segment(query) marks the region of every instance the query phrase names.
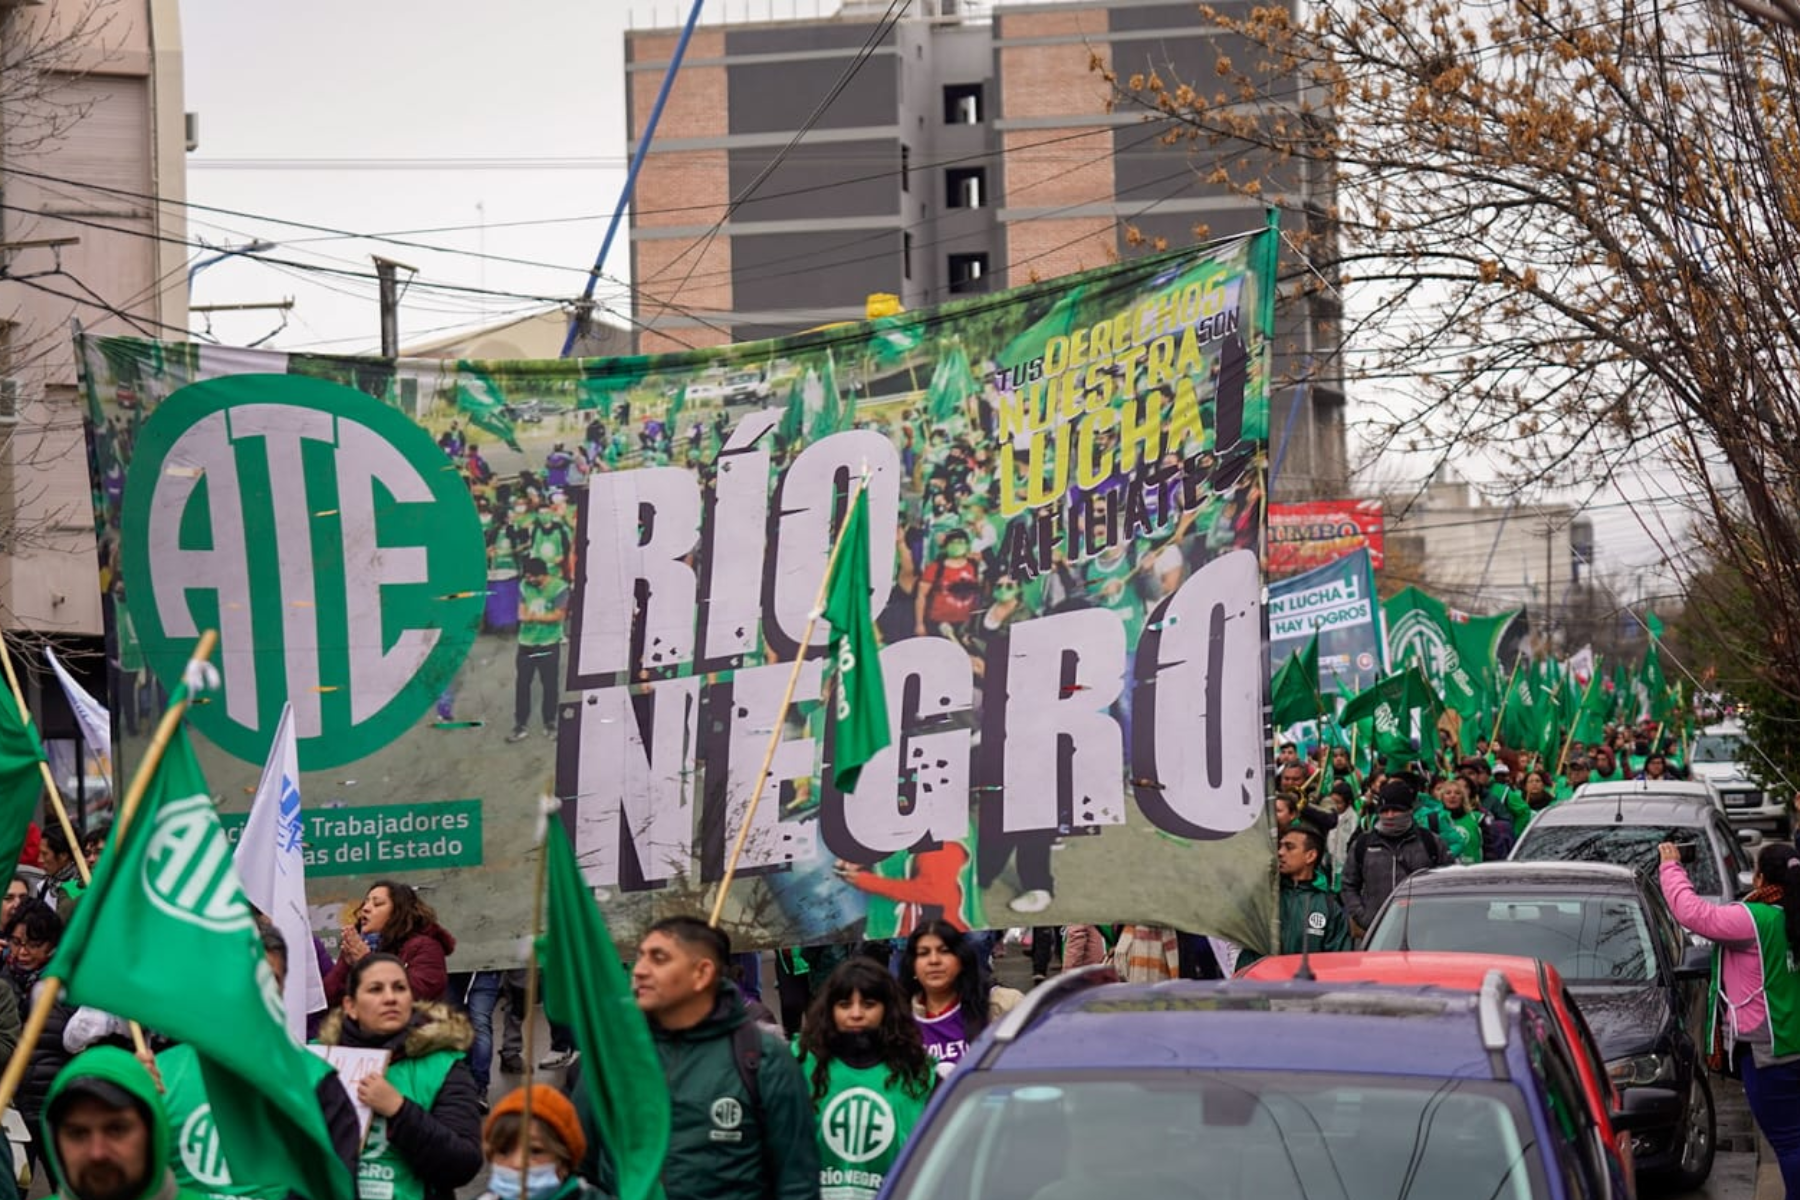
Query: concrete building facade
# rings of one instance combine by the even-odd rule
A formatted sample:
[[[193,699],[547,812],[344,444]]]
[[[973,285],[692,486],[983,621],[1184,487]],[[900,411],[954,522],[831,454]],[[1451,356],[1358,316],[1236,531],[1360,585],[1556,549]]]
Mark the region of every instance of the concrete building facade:
[[[754,339],[862,317],[870,293],[893,292],[909,309],[1092,268],[1136,254],[1259,228],[1262,205],[1209,182],[1208,154],[1160,144],[1166,127],[1116,105],[1097,64],[1127,76],[1153,70],[1168,80],[1211,77],[1219,55],[1239,52],[1189,4],[1119,0],[988,4],[978,20],[954,0],[911,0],[903,20],[884,25],[888,4],[851,1],[831,18],[696,29],[639,178],[631,224],[634,306],[641,350],[649,352]],[[1349,486],[1335,306],[1289,289],[1278,309],[1275,411],[1276,498],[1339,498]],[[679,35],[674,29],[628,31],[626,53],[631,149],[640,141]],[[1329,203],[1325,183],[1297,172],[1281,182],[1290,225],[1324,213]]]
[[[0,618],[9,631],[98,636],[103,630],[84,426],[70,332],[73,321],[89,332],[180,338],[187,328],[186,121],[184,110],[178,0],[133,0],[101,5],[92,0],[0,1],[0,63],[13,68],[12,81],[0,83],[0,432]]]

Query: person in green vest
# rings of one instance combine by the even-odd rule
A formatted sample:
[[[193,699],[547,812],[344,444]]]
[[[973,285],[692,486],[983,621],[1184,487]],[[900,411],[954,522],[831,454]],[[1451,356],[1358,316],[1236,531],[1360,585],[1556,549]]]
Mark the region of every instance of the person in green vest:
[[[1697,896],[1681,862],[1679,846],[1667,842],[1660,845],[1659,883],[1676,921],[1686,929],[1713,942],[1708,1049],[1714,1051],[1713,1069],[1721,1070],[1732,1060],[1740,1067],[1748,1106],[1775,1154],[1788,1196],[1800,1196],[1800,968],[1800,855],[1791,843],[1767,843],[1758,854],[1752,891],[1740,902],[1719,905]]]
[[[857,956],[837,967],[811,1001],[796,1048],[817,1119],[820,1193],[838,1200],[873,1200],[923,1111],[938,1078],[918,1028],[892,974],[880,962]]]
[[[178,1186],[169,1168],[173,1134],[150,1071],[130,1053],[115,1046],[93,1047],[70,1060],[56,1076],[48,1092],[40,1131],[58,1200],[198,1200],[201,1194]]]
[[[1594,749],[1592,757],[1592,771],[1589,781],[1599,783],[1619,782],[1626,778],[1623,769],[1617,761],[1616,753],[1610,745],[1602,743]]]
[[[386,1070],[360,1079],[355,1097],[375,1114],[362,1146],[358,1169],[358,1195],[393,1200],[452,1200],[457,1189],[473,1180],[483,1167],[480,1099],[464,1057],[474,1038],[468,1019],[441,1003],[415,1004],[403,962],[392,954],[371,951],[351,968],[341,1009],[328,1015],[320,1028],[319,1044],[385,1050],[390,1056]]]
[[[1586,757],[1577,756],[1569,760],[1565,766],[1565,774],[1557,777],[1555,788],[1555,797],[1558,802],[1571,798],[1578,789],[1590,781],[1592,777],[1592,765]]]
[[[1491,769],[1491,783],[1486,786],[1487,800],[1486,807],[1497,816],[1509,819],[1515,839],[1523,834],[1531,819],[1532,812],[1522,793],[1512,785],[1511,770],[1505,761],[1494,763]]]
[[[1467,784],[1461,777],[1453,777],[1443,781],[1437,790],[1436,804],[1440,815],[1428,813],[1424,803],[1416,814],[1417,822],[1442,838],[1451,855],[1462,865],[1483,862],[1481,815],[1472,809]]]
[[[555,1088],[540,1083],[530,1086],[530,1130],[525,1129],[525,1087],[514,1089],[496,1104],[484,1127],[484,1147],[490,1166],[488,1195],[500,1200],[601,1200],[606,1195],[577,1174],[577,1167],[587,1152],[587,1138],[573,1103]]]
[[[533,557],[525,561],[518,608],[519,629],[516,650],[515,727],[506,740],[514,744],[527,738],[534,683],[542,690],[540,708],[545,737],[556,737],[556,711],[562,688],[561,667],[564,624],[567,615],[570,587],[564,580],[553,574],[544,559]]]
[[[162,1104],[177,1135],[170,1167],[180,1187],[215,1197],[257,1197],[266,1200],[281,1200],[292,1192],[286,1179],[236,1179],[226,1160],[210,1115],[211,1105],[204,1088],[198,1056],[189,1044],[176,1044],[155,1055],[155,1074],[162,1090]],[[353,1180],[358,1174],[361,1134],[357,1113],[336,1071],[322,1058],[310,1054],[303,1057],[333,1145]],[[262,925],[261,934],[265,957],[276,978],[278,994],[285,983],[288,955],[285,939],[273,925]]]

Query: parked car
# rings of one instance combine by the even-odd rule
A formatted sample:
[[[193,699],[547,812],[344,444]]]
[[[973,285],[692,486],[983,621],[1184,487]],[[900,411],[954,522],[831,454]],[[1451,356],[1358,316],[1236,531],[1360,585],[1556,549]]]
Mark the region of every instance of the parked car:
[[[1477,994],[1433,988],[1381,988],[1310,982],[1111,984],[1103,967],[1057,976],[992,1027],[935,1095],[883,1185],[881,1197],[947,1200],[1106,1200],[1178,1197],[1269,1200],[1309,1197],[1595,1197],[1616,1195],[1607,1152],[1562,1037],[1539,1011],[1511,994],[1502,972],[1490,973]]]
[[[1520,1000],[1534,1006],[1560,1034],[1580,1078],[1588,1109],[1612,1155],[1616,1190],[1629,1194],[1635,1174],[1630,1133],[1613,1125],[1613,1114],[1620,1109],[1620,1096],[1598,1044],[1568,987],[1555,967],[1537,959],[1489,954],[1429,952],[1349,952],[1263,957],[1243,971],[1239,978],[1269,981],[1290,980],[1307,974],[1320,983],[1367,983],[1388,986],[1424,985],[1478,993],[1491,971],[1499,971]]]
[[[1698,893],[1714,902],[1731,903],[1748,891],[1755,868],[1734,830],[1707,797],[1689,792],[1672,793],[1648,788],[1619,791],[1616,785],[1603,790],[1579,789],[1575,796],[1538,813],[1508,856],[1514,861],[1608,862],[1646,873],[1655,872],[1660,843],[1694,844],[1695,851],[1687,872]]]
[[[1715,1150],[1715,1114],[1704,1062],[1711,948],[1687,942],[1652,879],[1620,866],[1590,863],[1508,862],[1425,871],[1406,878],[1377,914],[1364,941],[1364,949],[1495,953],[1540,959],[1554,966],[1569,986],[1598,1041],[1630,1125],[1638,1174],[1684,1191],[1698,1187],[1710,1172]]]
[[[1751,767],[1752,748],[1742,724],[1737,721],[1726,721],[1709,726],[1696,736],[1687,757],[1690,776],[1710,782],[1720,794],[1729,819],[1736,828],[1755,831],[1754,841],[1770,838],[1784,840],[1792,836],[1792,820],[1786,802],[1793,790],[1778,788],[1767,790],[1758,781]]]

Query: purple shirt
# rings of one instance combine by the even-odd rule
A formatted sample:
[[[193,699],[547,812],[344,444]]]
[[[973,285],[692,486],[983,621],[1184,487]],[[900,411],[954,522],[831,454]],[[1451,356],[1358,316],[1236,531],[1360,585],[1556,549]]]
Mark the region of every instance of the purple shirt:
[[[963,1017],[959,1004],[934,1017],[928,1017],[915,1012],[914,1018],[920,1032],[928,1054],[938,1064],[958,1062],[968,1049]]]

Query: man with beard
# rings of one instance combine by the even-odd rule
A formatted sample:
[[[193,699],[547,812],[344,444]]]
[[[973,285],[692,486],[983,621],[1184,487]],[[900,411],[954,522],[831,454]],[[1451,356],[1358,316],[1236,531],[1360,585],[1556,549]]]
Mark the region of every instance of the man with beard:
[[[50,1089],[42,1123],[47,1157],[61,1200],[199,1200],[199,1194],[179,1188],[170,1169],[171,1130],[150,1074],[130,1053],[115,1047],[98,1047],[75,1057],[59,1073]]]

